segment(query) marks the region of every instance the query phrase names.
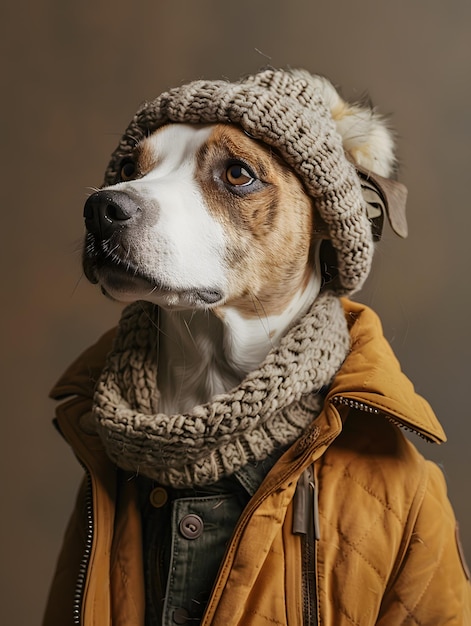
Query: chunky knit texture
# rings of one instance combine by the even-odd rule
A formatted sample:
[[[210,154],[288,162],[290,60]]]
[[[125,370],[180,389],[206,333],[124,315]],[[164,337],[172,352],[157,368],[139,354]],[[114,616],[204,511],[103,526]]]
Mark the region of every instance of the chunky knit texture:
[[[338,294],[350,294],[361,287],[369,272],[373,253],[372,237],[359,182],[354,166],[346,159],[341,138],[336,129],[329,109],[322,96],[325,79],[301,70],[267,70],[235,83],[220,81],[196,81],[162,94],[154,101],[146,103],[138,110],[113,154],[105,175],[105,186],[116,183],[120,162],[124,156],[129,155],[139,141],[164,124],[174,122],[197,124],[206,123],[225,123],[236,124],[253,137],[274,148],[299,176],[308,194],[314,198],[320,214],[327,225],[331,241],[337,256],[339,280],[333,284]]]
[[[279,347],[272,350],[257,370],[250,373],[234,390],[216,397],[210,403],[196,407],[187,414],[170,416],[158,412],[159,400],[156,351],[158,327],[158,308],[150,303],[138,302],[127,307],[123,314],[113,348],[95,394],[95,411],[99,433],[109,456],[120,468],[148,476],[162,484],[180,487],[210,484],[233,473],[248,462],[262,460],[277,448],[295,441],[313,421],[323,405],[319,390],[330,383],[343,361],[349,349],[349,335],[340,299],[328,292],[318,298],[307,315],[284,336]]]

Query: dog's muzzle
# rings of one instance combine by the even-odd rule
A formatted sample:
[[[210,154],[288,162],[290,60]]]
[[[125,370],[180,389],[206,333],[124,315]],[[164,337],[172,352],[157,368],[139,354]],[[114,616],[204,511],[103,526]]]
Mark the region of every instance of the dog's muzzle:
[[[85,220],[85,224],[87,231],[102,240],[109,239],[113,233],[123,228],[129,220],[135,216],[140,210],[139,206],[125,193],[118,191],[108,191],[104,190],[93,193],[87,200],[85,204],[83,213]]]
[[[181,301],[189,306],[202,305],[206,306],[216,304],[224,298],[221,290],[204,287],[172,290],[171,287],[161,282],[158,276],[150,276],[142,271],[138,260],[130,258],[129,250],[124,259],[120,257],[119,233],[134,222],[142,210],[129,195],[121,191],[109,190],[101,190],[92,194],[85,203],[83,212],[87,233],[82,259],[85,276],[93,284],[100,283],[104,293],[110,296],[110,290],[118,293],[123,290],[131,292],[135,289],[152,293],[177,293]]]

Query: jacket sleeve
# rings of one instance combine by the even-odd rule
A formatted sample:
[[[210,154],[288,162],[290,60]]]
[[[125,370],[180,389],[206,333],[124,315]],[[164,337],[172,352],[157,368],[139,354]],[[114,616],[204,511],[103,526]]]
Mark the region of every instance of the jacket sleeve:
[[[74,626],[74,600],[81,562],[85,551],[86,503],[87,480],[84,478],[79,490],[75,506],[66,530],[61,551],[57,563],[49,594],[43,621],[43,626]]]
[[[471,626],[471,589],[467,567],[462,559],[455,518],[447,496],[444,477],[439,468],[431,462],[427,462],[428,476],[423,495],[412,530],[409,534],[403,560],[392,583],[383,600],[381,611],[377,622],[379,626],[408,625],[435,626],[447,624],[457,626]]]

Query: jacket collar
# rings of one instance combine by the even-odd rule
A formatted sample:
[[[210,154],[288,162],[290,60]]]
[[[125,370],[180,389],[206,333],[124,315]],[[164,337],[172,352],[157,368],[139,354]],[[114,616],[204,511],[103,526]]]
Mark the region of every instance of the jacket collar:
[[[351,349],[327,395],[326,402],[336,405],[346,405],[355,408],[363,408],[373,413],[381,414],[394,423],[404,428],[415,432],[429,441],[440,443],[446,441],[446,435],[433,411],[427,401],[415,392],[414,386],[402,371],[399,363],[383,334],[381,322],[376,314],[366,306],[344,299],[343,304],[350,330],[351,340]]]

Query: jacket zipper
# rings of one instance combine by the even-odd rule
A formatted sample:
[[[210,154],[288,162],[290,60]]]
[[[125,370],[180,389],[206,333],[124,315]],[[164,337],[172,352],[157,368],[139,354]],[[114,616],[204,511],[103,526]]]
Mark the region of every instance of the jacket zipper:
[[[265,492],[260,498],[253,497],[242,514],[237,523],[234,532],[230,541],[226,548],[226,555],[233,550],[234,545],[238,543],[245,527],[256,509],[272,494],[283,485],[289,475],[297,472],[311,454],[306,452],[298,458],[289,471],[285,472],[279,477],[277,481],[271,484],[270,489]],[[213,606],[215,601],[213,596],[209,601],[201,623],[209,626],[208,616],[213,613]],[[221,575],[225,568],[225,558],[224,558],[216,580],[219,583]],[[328,437],[323,439],[323,444],[328,445],[334,437]],[[310,626],[315,626],[317,622],[315,622]],[[315,504],[317,511],[317,501]],[[317,608],[315,614],[317,618]]]
[[[416,435],[429,442],[434,442],[434,440],[422,432],[410,426],[408,426],[398,419],[389,414],[363,402],[341,396],[334,396],[331,402],[335,405],[342,405],[368,413],[377,415],[381,415],[389,422],[403,430],[414,433]]]
[[[85,584],[89,566],[94,535],[93,510],[92,485],[91,475],[87,468],[82,464],[86,474],[86,479],[87,483],[85,497],[85,522],[86,526],[85,531],[85,548],[80,563],[75,589],[73,607],[73,621],[76,626],[80,626],[82,619],[82,613]]]
[[[311,464],[303,473],[298,482],[294,498],[293,533],[301,536],[302,597],[303,619],[304,626],[316,626],[317,622],[317,578],[316,555],[316,542],[320,537],[317,490],[314,468]]]

